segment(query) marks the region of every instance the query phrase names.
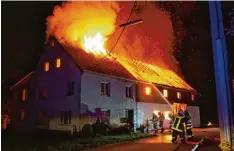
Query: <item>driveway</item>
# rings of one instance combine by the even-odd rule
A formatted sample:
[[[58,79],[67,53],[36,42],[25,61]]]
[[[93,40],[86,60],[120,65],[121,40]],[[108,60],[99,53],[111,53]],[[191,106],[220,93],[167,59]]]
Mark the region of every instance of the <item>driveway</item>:
[[[210,150],[215,151],[221,151],[218,146],[219,140],[219,129],[217,128],[208,128],[204,129],[196,129],[192,130],[194,131],[195,138],[193,142],[187,142],[187,144],[182,144],[180,145],[171,143],[171,135],[169,132],[165,132],[165,134],[158,134],[158,136],[153,137],[140,140],[132,142],[123,143],[121,144],[111,145],[100,148],[91,149],[88,151],[157,151],[155,150],[164,151],[190,151],[197,143],[199,141],[204,137],[205,137],[205,143],[199,147],[200,148],[196,151],[206,151]]]

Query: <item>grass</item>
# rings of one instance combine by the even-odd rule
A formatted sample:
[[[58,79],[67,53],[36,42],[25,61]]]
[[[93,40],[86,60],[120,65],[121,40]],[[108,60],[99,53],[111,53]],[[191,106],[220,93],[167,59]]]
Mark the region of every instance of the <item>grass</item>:
[[[6,146],[1,150],[4,151],[56,151],[79,151],[83,149],[99,147],[104,146],[110,144],[114,144],[122,142],[131,141],[152,136],[154,135],[150,134],[142,133],[138,133],[136,134],[130,134],[114,135],[98,136],[90,138],[84,138],[64,137],[53,136],[53,135],[48,137],[36,136],[26,136],[15,135],[10,138],[7,142],[2,143],[3,146]]]

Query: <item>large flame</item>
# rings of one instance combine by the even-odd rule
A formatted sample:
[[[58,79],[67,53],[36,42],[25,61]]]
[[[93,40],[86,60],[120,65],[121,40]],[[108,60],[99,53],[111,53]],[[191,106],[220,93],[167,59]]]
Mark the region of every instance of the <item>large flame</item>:
[[[185,83],[176,73],[171,70],[177,71],[177,65],[172,51],[173,39],[173,30],[169,16],[153,5],[147,5],[144,10],[141,17],[144,21],[143,25],[139,26],[137,25],[127,28],[115,49],[111,54],[125,68],[136,78],[140,80],[152,83],[158,83],[164,85],[175,86],[179,88],[183,88],[193,90],[190,86]],[[47,37],[51,36],[55,36],[60,43],[72,46],[74,48],[81,48],[88,53],[91,53],[98,57],[101,56],[107,57],[109,53],[107,50],[112,48],[118,37],[122,28],[116,28],[116,23],[123,23],[129,14],[133,3],[122,2],[122,11],[120,11],[119,3],[113,2],[65,2],[61,7],[57,6],[54,8],[53,15],[47,18]],[[152,19],[152,15],[153,13],[156,20]],[[119,11],[119,19],[116,17]]]
[[[107,52],[105,48],[104,49],[105,43],[105,41],[108,39],[104,37],[99,33],[98,33],[93,37],[84,36],[84,50],[89,53],[90,52],[91,52],[98,55],[107,55]]]
[[[62,6],[57,6],[54,8],[53,15],[47,18],[47,37],[51,36],[55,36],[61,43],[67,42],[74,47],[78,47],[83,49],[89,53],[93,53],[97,56],[102,56],[108,54],[105,48],[105,44],[108,35],[110,35],[114,32],[115,28],[115,24],[118,10],[119,10],[117,3],[113,2],[67,2],[62,4]]]

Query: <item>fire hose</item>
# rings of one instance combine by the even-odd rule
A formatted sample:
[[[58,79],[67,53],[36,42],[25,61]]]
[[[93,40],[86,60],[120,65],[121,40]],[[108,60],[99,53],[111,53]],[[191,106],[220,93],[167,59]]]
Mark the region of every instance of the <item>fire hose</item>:
[[[203,144],[204,142],[204,138],[203,138],[190,150],[192,151],[196,151],[198,149],[199,145]],[[180,143],[179,145],[172,151],[177,151],[180,147]]]
[[[196,151],[196,149],[200,146],[198,145],[203,144],[204,140],[204,138],[202,138],[202,140],[197,143],[191,151]]]

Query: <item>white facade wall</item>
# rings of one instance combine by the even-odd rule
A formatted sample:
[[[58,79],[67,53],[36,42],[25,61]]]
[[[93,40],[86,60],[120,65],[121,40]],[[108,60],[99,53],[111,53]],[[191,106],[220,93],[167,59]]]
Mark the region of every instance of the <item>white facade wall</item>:
[[[117,78],[96,73],[88,71],[84,71],[81,77],[81,115],[83,112],[84,114],[87,109],[92,112],[95,112],[95,108],[108,109],[110,110],[110,120],[111,124],[120,124],[120,118],[125,117],[125,109],[132,109],[136,115],[136,111],[135,90],[135,84],[130,82],[126,82]],[[110,97],[101,95],[101,82],[110,82]],[[127,98],[125,93],[126,89],[125,86],[127,85],[132,85],[133,87],[133,98]],[[135,116],[134,117],[134,124],[136,120],[136,116]]]

